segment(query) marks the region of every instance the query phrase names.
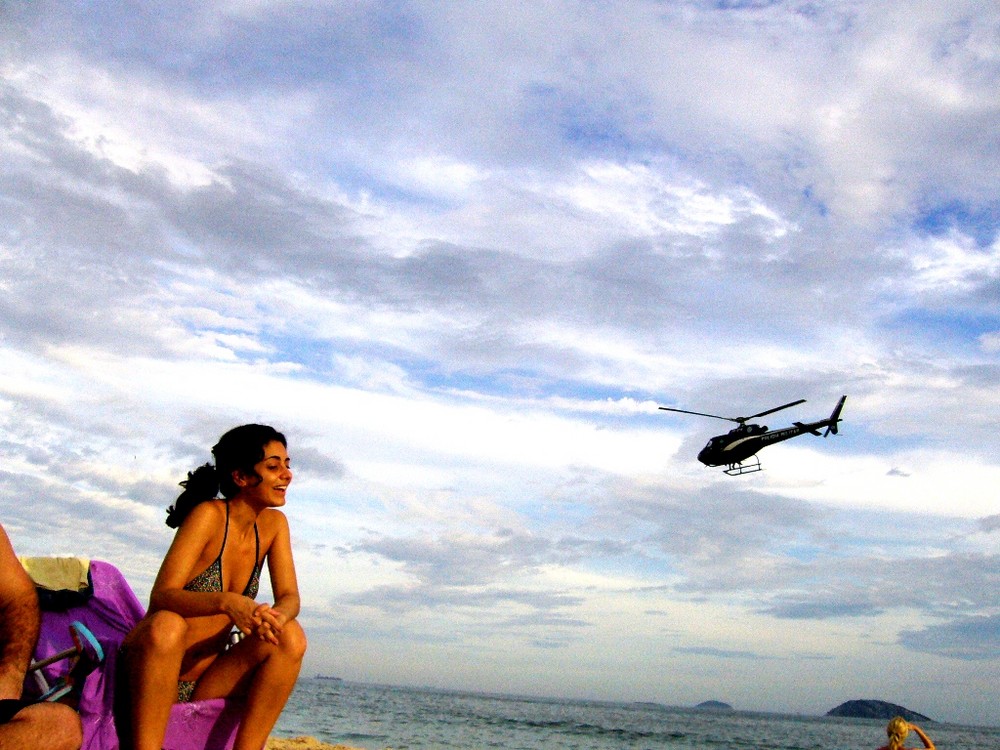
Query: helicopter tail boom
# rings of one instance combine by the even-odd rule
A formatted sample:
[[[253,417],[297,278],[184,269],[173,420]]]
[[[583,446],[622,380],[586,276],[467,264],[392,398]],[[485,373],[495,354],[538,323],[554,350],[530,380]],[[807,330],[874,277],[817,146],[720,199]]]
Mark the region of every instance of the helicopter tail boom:
[[[794,426],[798,427],[811,434],[818,436],[825,436],[819,430],[804,423],[800,422],[793,422]]]

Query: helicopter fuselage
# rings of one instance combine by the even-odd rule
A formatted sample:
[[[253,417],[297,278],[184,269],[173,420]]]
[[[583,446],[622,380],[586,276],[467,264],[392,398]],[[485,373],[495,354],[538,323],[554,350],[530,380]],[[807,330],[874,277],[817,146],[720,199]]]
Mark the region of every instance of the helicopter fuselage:
[[[751,424],[741,425],[726,434],[713,437],[699,453],[697,457],[700,462],[711,467],[736,465],[752,456],[768,445],[790,439],[807,432],[818,434],[819,428],[829,426],[829,420],[822,420],[811,423],[797,423],[793,426],[771,431],[765,426]]]

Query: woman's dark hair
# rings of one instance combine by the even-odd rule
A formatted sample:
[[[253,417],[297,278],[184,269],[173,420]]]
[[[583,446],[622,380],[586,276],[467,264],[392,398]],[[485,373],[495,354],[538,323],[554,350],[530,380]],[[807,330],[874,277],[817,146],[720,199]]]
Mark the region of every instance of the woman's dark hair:
[[[233,479],[233,472],[239,471],[246,475],[259,477],[254,470],[254,466],[264,459],[264,448],[268,443],[276,441],[287,447],[285,436],[270,426],[253,424],[236,427],[224,434],[212,450],[215,461],[214,465],[207,463],[188,473],[187,479],[179,483],[184,489],[173,505],[168,508],[166,523],[170,528],[178,528],[193,508],[201,502],[216,498],[219,493],[227,500],[235,496],[239,490]]]

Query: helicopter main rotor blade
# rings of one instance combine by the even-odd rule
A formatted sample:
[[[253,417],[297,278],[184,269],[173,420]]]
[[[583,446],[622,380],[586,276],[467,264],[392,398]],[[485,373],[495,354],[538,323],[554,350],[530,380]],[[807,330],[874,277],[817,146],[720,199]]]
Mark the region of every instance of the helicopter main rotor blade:
[[[669,411],[687,414],[702,416],[723,420],[737,422],[738,424],[740,420],[732,418],[716,415],[692,411],[660,406],[659,409]]]
[[[755,414],[743,419],[747,420],[752,419],[773,413],[805,402],[805,399],[799,399],[799,400]]]

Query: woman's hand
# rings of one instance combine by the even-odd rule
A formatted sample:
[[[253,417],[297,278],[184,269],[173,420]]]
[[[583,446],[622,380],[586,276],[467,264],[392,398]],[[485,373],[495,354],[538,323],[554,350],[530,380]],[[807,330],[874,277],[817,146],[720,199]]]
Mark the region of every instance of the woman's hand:
[[[222,610],[230,619],[234,625],[244,636],[248,636],[260,626],[261,619],[258,613],[259,607],[253,599],[237,594],[226,591],[223,595]]]
[[[260,639],[276,645],[278,644],[278,638],[284,625],[288,620],[287,616],[283,614],[280,610],[274,609],[269,604],[259,604],[254,611],[254,617],[258,619],[259,623],[255,630],[255,634]]]

